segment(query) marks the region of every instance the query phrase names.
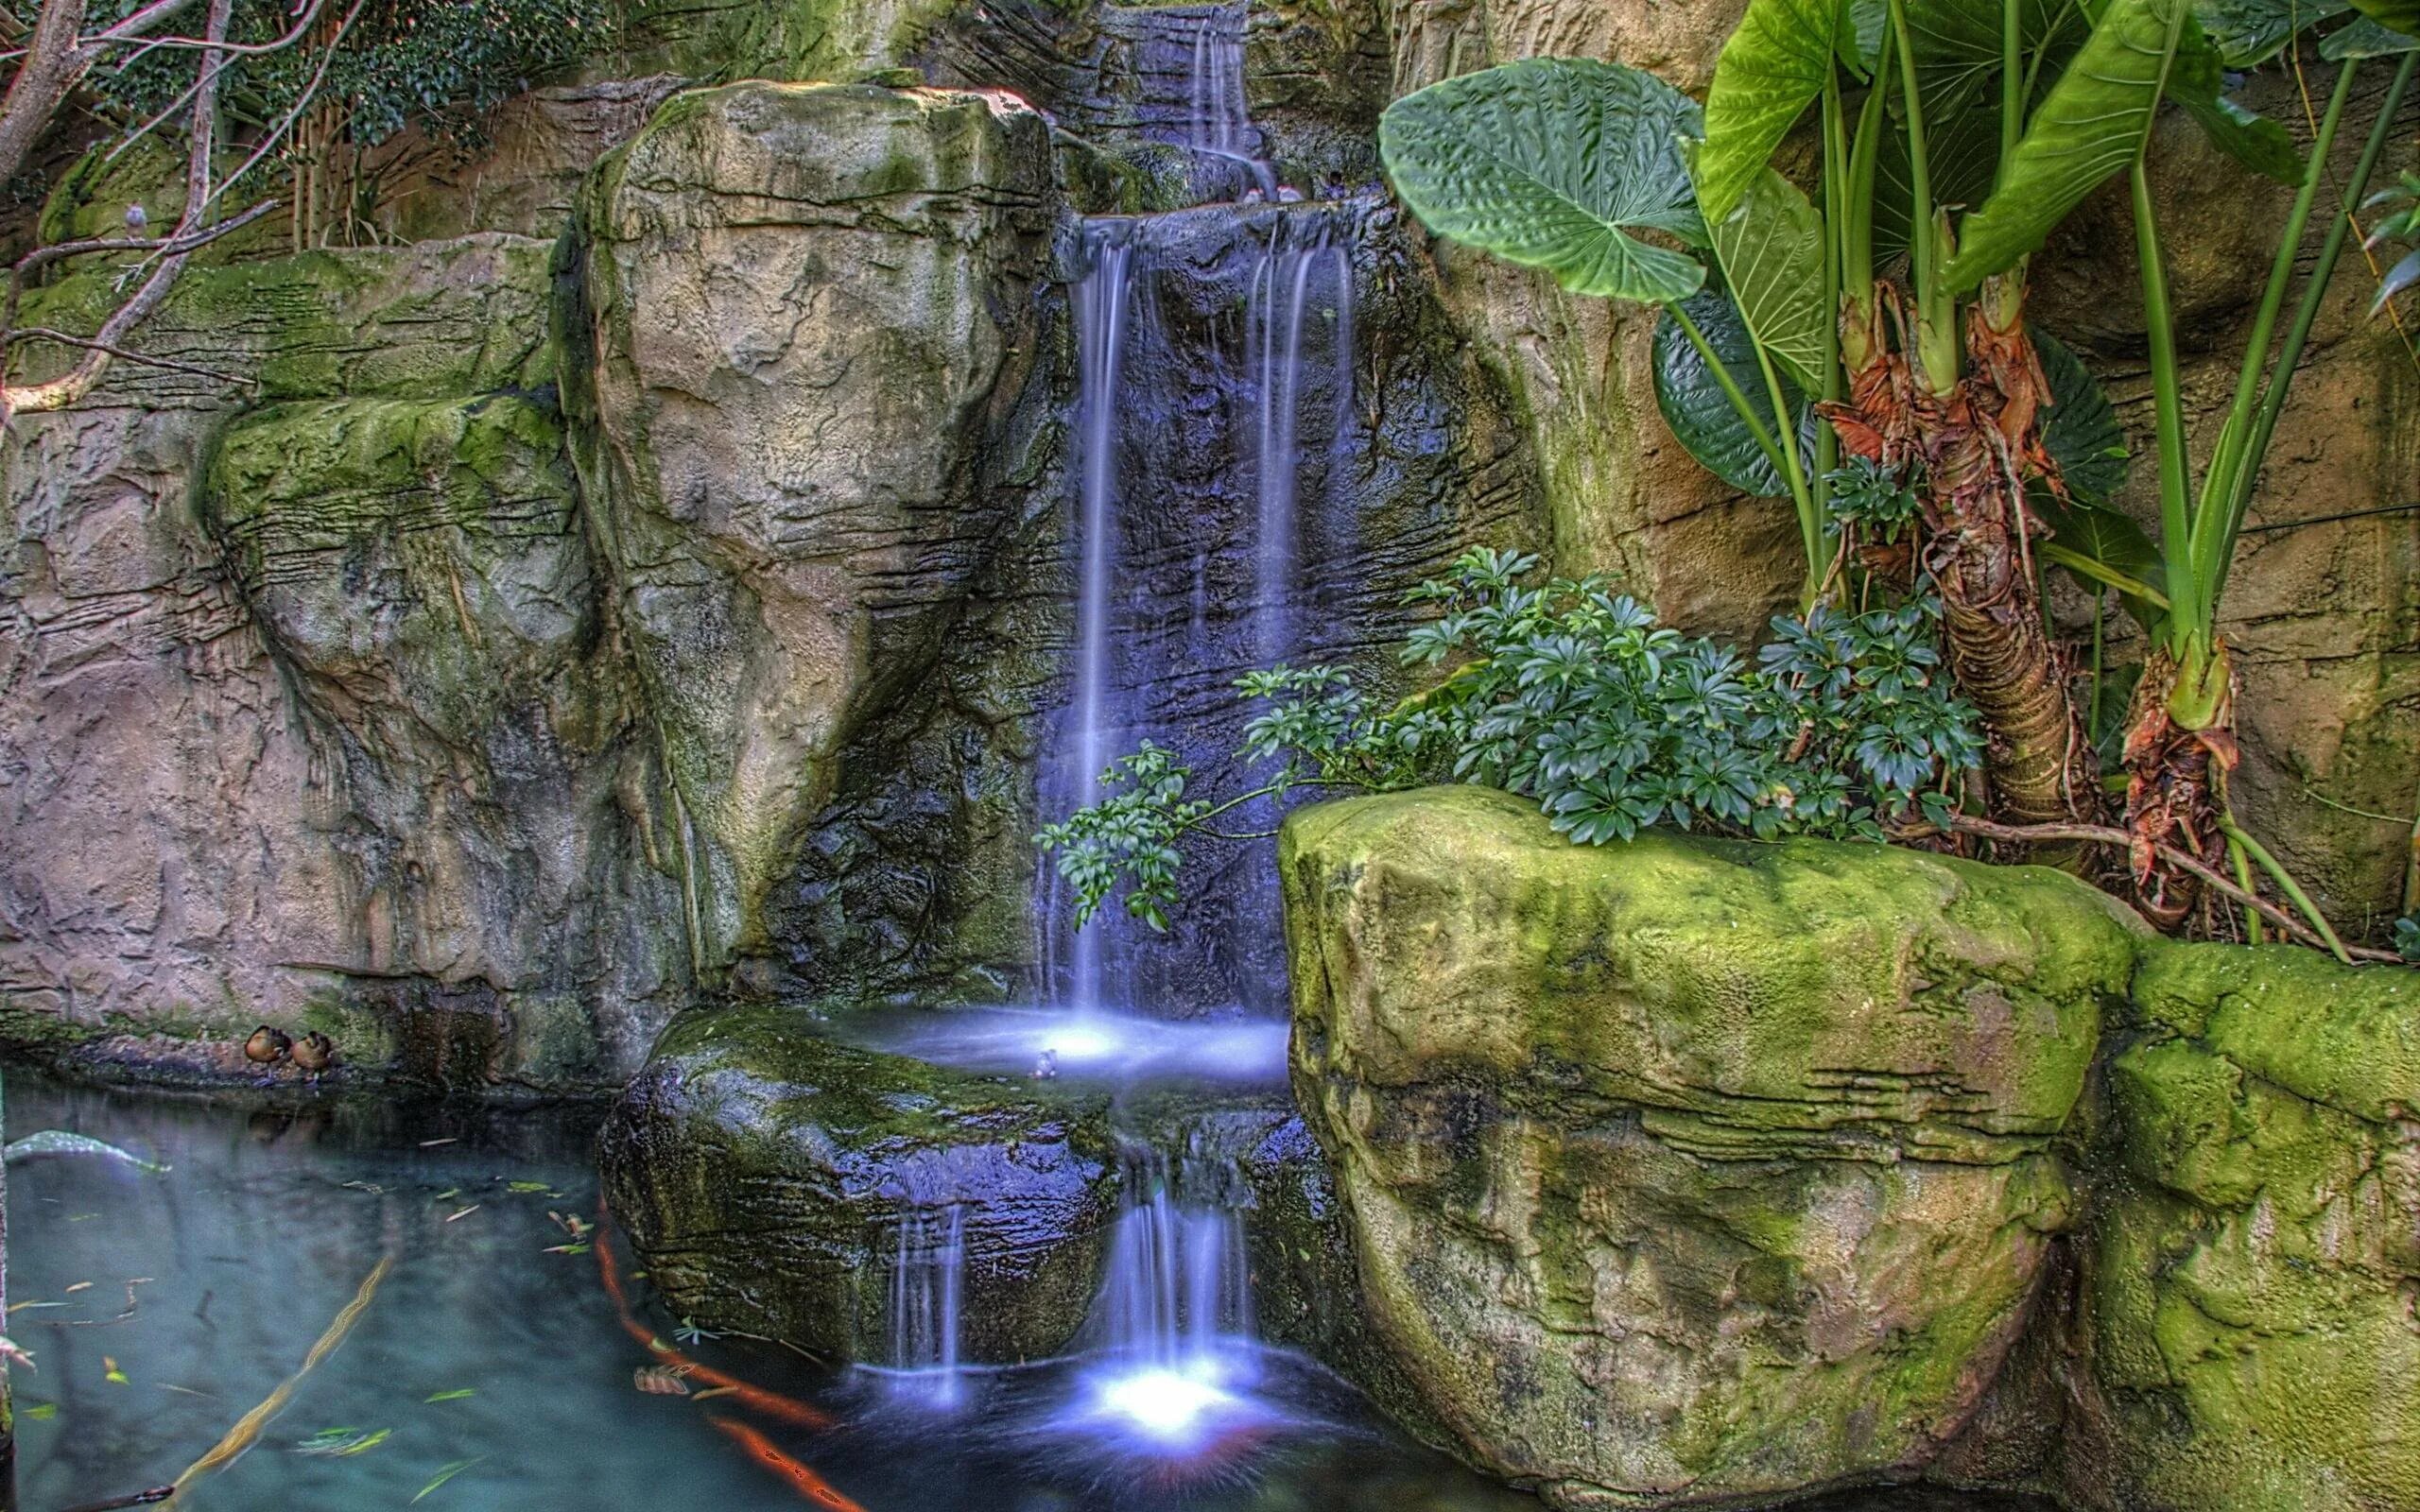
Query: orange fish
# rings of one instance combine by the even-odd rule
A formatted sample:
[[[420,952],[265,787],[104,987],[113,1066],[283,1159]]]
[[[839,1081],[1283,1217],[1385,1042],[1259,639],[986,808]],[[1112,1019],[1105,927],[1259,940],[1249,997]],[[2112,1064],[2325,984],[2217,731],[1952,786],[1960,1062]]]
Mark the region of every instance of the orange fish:
[[[707,1421],[738,1442],[754,1461],[779,1477],[807,1500],[835,1512],[865,1512],[861,1506],[833,1487],[812,1469],[781,1451],[761,1433],[740,1422],[709,1415]]]
[[[695,1361],[659,1340],[655,1334],[632,1315],[611,1250],[606,1226],[609,1215],[600,1202],[598,1226],[593,1243],[603,1285],[626,1332],[666,1364],[685,1368],[689,1378],[707,1385],[725,1388],[740,1402],[768,1417],[800,1427],[821,1429],[831,1426],[832,1418],[815,1407],[750,1383]]]

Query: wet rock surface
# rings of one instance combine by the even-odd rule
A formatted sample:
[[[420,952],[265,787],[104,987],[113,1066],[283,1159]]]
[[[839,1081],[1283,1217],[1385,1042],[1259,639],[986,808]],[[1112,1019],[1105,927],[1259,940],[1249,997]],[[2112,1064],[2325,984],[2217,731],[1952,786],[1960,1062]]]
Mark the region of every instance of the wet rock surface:
[[[1015,576],[1053,501],[1031,498],[1030,457],[1047,388],[1026,382],[1036,365],[1055,198],[1044,121],[1009,95],[856,86],[747,84],[679,96],[597,173],[583,215],[575,325],[582,483],[612,563],[615,609],[666,756],[688,917],[708,969],[812,991],[851,972],[949,974],[933,952],[1014,953],[1023,922],[997,917],[1031,863],[1018,824],[1020,690],[1035,674],[1006,665],[969,602],[982,592],[1016,596]]]
[[[633,1070],[688,981],[670,892],[648,864],[652,840],[623,791],[646,765],[621,677],[596,654],[603,627],[555,398],[546,248],[518,237],[486,234],[397,250],[335,252],[191,269],[144,334],[149,352],[251,380],[248,385],[120,364],[82,407],[11,427],[0,630],[0,1026],[18,1047],[80,1058],[90,1072],[205,1082],[258,1074],[231,1053],[258,1021],[333,1033],[345,1075],[392,1074],[434,1087],[570,1091]],[[36,294],[41,318],[72,327],[111,296],[106,274],[80,274]]]
[[[599,1139],[606,1191],[613,1210],[672,1310],[707,1327],[757,1332],[839,1359],[888,1363],[902,1225],[958,1207],[963,1218],[965,1358],[1001,1362],[1047,1357],[1074,1337],[1098,1284],[1118,1183],[1106,1094],[945,1072],[924,1062],[855,1049],[818,1038],[795,1008],[697,1009],[675,1022],[647,1068],[623,1093]]]
[[[1307,1120],[1333,1160],[1374,1332],[1461,1452],[1566,1506],[1663,1504],[1773,1495],[1862,1476],[1913,1473],[1964,1423],[2023,1324],[2051,1237],[2073,1222],[2075,1189],[2052,1144],[2083,1091],[2105,1005],[2125,989],[2137,934],[2102,895],[2048,873],[1980,867],[1877,847],[1733,844],[1660,835],[1600,850],[1570,847],[1524,801],[1477,788],[1432,790],[1314,807],[1289,820],[1283,858],[1296,998],[1294,1076]]]
[[[2318,1512],[2408,1512],[2420,1504],[2420,978],[2387,968],[2351,971],[2305,950],[2160,945],[2149,954],[2135,982],[2134,1028],[2108,1063],[2109,1136],[2082,1268],[2074,1352],[2080,1367],[2055,1483],[2080,1506],[2170,1506],[2210,1512],[2291,1507]]]

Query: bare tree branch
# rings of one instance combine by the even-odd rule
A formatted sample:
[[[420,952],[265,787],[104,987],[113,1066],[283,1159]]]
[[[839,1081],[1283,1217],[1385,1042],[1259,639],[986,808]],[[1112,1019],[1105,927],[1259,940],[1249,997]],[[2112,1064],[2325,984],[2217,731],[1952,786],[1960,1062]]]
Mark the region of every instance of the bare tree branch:
[[[1978,837],[2014,843],[2078,842],[2125,847],[2132,845],[2133,835],[2118,827],[2079,823],[2005,824],[1963,815],[1951,815],[1948,829]],[[2325,952],[2330,944],[2300,919],[2275,904],[2240,886],[2194,855],[2161,843],[2152,848],[2163,860],[2192,874],[2219,893],[2259,913],[2294,941]],[[2354,958],[2383,963],[2402,963],[2402,957],[2394,953],[2356,946],[2345,948]]]
[[[0,424],[19,413],[56,411],[77,402],[93,390],[129,333],[163,303],[192,252],[176,251],[163,259],[137,293],[115,312],[90,339],[86,357],[69,373],[47,382],[0,389]],[[194,98],[187,165],[185,208],[170,242],[184,238],[206,227],[212,202],[212,163],[216,141],[217,86],[221,61],[215,53],[202,54],[199,84]],[[211,0],[204,35],[212,39],[225,38],[233,0]],[[80,7],[80,0],[52,0],[57,4]]]
[[[133,352],[44,327],[28,327],[9,333],[9,343],[28,340],[43,340],[104,352],[112,357],[145,366],[191,374],[236,384],[258,387],[257,379]]]
[[[87,72],[94,59],[81,47],[86,0],[45,0],[22,62],[0,107],[0,182],[17,176],[60,104]]]

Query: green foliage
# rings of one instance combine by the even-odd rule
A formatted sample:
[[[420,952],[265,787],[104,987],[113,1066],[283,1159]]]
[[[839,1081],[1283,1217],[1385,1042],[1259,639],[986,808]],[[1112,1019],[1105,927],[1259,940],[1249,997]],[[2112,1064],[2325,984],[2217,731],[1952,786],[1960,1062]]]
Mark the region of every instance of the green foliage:
[[[1729,212],[1711,225],[1712,237],[1727,287],[1749,335],[1803,389],[1821,390],[1832,343],[1836,312],[1827,308],[1824,294],[1824,230],[1823,220],[1804,192],[1769,167],[1753,177]]]
[[[1718,285],[1664,310],[1653,338],[1653,376],[1659,410],[1671,433],[1699,463],[1733,488],[1759,497],[1787,498],[1792,490],[1783,470],[1755,434],[1759,424],[1769,436],[1779,434],[1774,410],[1758,366],[1754,340],[1730,294]],[[1810,438],[1815,421],[1805,393],[1784,376],[1778,384],[1793,432]],[[1682,317],[1692,319],[1730,381],[1727,387],[1686,333]]]
[[[2397,185],[2370,198],[2365,208],[2386,212],[2372,229],[2367,244],[2372,249],[2394,243],[2420,243],[2420,175],[2407,170],[2400,175]],[[2370,313],[2381,313],[2394,299],[2420,281],[2420,246],[2400,258],[2383,276]]]
[[[2394,951],[2407,962],[2420,965],[2420,918],[2405,917],[2394,920],[2393,928],[2393,940]]]
[[[601,46],[616,11],[606,0],[368,0],[329,64],[321,96],[341,106],[354,146],[375,146],[412,124],[458,139],[476,139],[479,116],[506,97]],[[309,85],[324,53],[317,44],[231,60],[222,75],[222,96],[237,123],[266,129],[281,120]],[[122,67],[104,67],[94,76],[94,87],[106,100],[134,117],[148,118],[176,101],[193,84],[199,55],[191,50],[165,49],[138,54]],[[232,41],[255,46],[283,37],[296,21],[285,0],[237,0],[230,33]],[[330,33],[348,6],[331,0],[326,15]],[[119,0],[116,11],[130,11],[140,0]]]
[[[2040,246],[2051,229],[2092,191],[2135,158],[2150,129],[2186,20],[2186,0],[2110,0],[2091,34],[2035,112],[2013,157],[2001,165],[1998,183],[1990,198],[1962,223],[1958,250],[1943,268],[1944,284],[1954,294],[1969,294],[1993,273],[2005,271]]]
[[[1703,283],[1703,266],[1685,253],[1639,240],[1633,232],[1660,231],[1694,247],[1705,241],[1690,180],[1675,147],[1676,137],[1700,135],[1699,106],[1651,75],[1621,66],[1570,59],[1537,59],[1460,76],[1407,95],[1385,111],[1379,132],[1382,158],[1400,196],[1431,230],[1524,265],[1547,268],[1572,291],[1651,303],[1685,298]]]
[[[1246,728],[1245,753],[1278,768],[1263,785],[1215,804],[1189,793],[1190,770],[1150,743],[1105,774],[1108,797],[1036,835],[1074,891],[1080,924],[1123,883],[1127,912],[1160,929],[1174,904],[1182,839],[1241,804],[1305,785],[1383,791],[1447,779],[1502,787],[1536,799],[1557,830],[1582,844],[1625,839],[1658,822],[1772,839],[1795,833],[1881,840],[1885,819],[1947,813],[1947,777],[1979,762],[1982,748],[1974,711],[1949,695],[1933,642],[1937,605],[1928,598],[1855,615],[1820,604],[1807,616],[1774,620],[1775,638],[1751,662],[1735,651],[1658,625],[1649,610],[1594,577],[1525,586],[1535,558],[1478,549],[1407,596],[1441,611],[1408,639],[1403,660],[1444,674],[1428,692],[1375,712],[1342,670],[1276,668],[1241,679],[1238,690],[1266,708]]]
[[[1698,163],[1699,191],[1703,211],[1710,221],[1720,221],[1749,194],[1789,129],[1824,90],[1838,59],[1862,72],[1867,52],[1859,47],[1856,22],[1845,0],[1752,0],[1738,25],[1723,45],[1705,105],[1705,146]]]

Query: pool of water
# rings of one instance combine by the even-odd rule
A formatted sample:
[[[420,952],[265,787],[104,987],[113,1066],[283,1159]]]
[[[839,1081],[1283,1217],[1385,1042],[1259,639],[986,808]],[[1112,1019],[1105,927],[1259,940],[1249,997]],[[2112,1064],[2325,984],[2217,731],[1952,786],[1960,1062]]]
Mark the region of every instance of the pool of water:
[[[304,1108],[186,1101],[67,1087],[11,1073],[6,1095],[9,1136],[59,1128],[110,1142],[170,1169],[151,1174],[90,1155],[39,1156],[9,1169],[9,1334],[35,1354],[39,1369],[17,1374],[22,1506],[46,1512],[171,1482],[288,1377],[382,1259],[392,1264],[344,1342],[302,1382],[252,1447],[180,1500],[188,1512],[427,1507],[596,1512],[813,1507],[838,1512],[1077,1512],[1179,1508],[1216,1512],[1533,1512],[1537,1505],[1382,1429],[1353,1392],[1305,1359],[1275,1350],[1223,1350],[1210,1368],[1115,1370],[1085,1360],[964,1374],[947,1409],[911,1381],[826,1369],[762,1343],[694,1338],[650,1306],[642,1276],[602,1254],[571,1230],[596,1214],[589,1115],[352,1102]],[[1922,1512],[1998,1504],[1917,1491],[1825,1503]]]

